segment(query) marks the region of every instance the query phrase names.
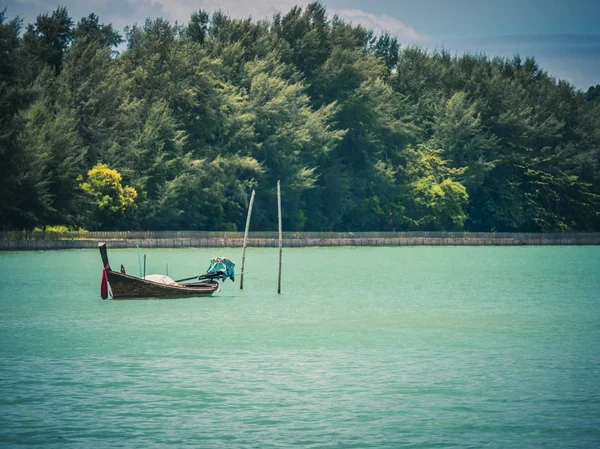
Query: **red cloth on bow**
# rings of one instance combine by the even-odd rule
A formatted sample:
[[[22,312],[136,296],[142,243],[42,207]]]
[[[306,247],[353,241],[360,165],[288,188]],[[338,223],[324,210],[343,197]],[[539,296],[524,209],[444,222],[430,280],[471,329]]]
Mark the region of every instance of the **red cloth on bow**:
[[[107,268],[110,268],[109,264],[107,264],[104,268],[102,272],[101,285],[101,296],[103,300],[108,298],[108,285]]]

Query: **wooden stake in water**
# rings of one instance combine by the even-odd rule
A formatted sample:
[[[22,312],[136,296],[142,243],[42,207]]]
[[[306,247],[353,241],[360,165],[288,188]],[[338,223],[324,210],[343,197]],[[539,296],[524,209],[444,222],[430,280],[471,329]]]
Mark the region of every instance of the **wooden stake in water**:
[[[248,235],[251,216],[254,198],[255,196],[255,192],[253,189],[251,196],[247,217],[243,243],[243,250],[241,270],[240,281],[240,289],[243,289],[243,280],[244,272],[245,258],[247,239]]]
[[[282,293],[281,292],[281,282],[282,260],[282,222],[281,199],[280,186],[280,182],[278,179],[277,185],[278,207],[278,211],[279,233],[279,261],[278,284],[278,294]]]
[[[146,269],[146,254],[144,254],[144,258],[143,273],[143,279],[145,279]]]
[[[138,261],[139,268],[140,274],[140,279],[142,276],[142,270],[141,259],[140,254],[139,245],[136,244],[137,249]]]

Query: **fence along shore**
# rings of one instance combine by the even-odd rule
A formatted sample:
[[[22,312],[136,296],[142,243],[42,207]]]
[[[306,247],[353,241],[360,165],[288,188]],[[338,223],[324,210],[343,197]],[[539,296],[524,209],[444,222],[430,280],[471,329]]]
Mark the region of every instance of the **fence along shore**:
[[[283,247],[289,247],[384,246],[510,246],[533,245],[600,245],[600,233],[483,233],[461,232],[283,232]],[[175,232],[133,232],[84,232],[46,233],[0,232],[0,250],[44,250],[96,248],[99,241],[107,241],[111,248],[186,248],[204,248],[243,247],[244,232],[207,232],[197,231]],[[247,241],[247,247],[270,247],[275,248],[279,246],[279,232],[250,232]]]

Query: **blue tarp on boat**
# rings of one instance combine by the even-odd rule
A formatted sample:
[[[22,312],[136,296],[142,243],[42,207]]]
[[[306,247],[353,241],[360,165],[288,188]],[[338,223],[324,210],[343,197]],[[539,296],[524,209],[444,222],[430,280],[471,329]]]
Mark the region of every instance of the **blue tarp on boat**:
[[[211,259],[211,263],[206,273],[217,274],[221,274],[220,279],[223,281],[227,280],[228,278],[235,282],[234,279],[235,272],[234,270],[235,264],[230,260],[226,258],[218,258],[220,257]]]

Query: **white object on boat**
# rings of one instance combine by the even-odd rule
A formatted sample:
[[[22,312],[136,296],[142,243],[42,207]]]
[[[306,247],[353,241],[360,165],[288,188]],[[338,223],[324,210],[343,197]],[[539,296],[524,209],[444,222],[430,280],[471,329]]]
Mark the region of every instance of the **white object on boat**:
[[[171,278],[165,275],[155,274],[151,275],[149,275],[144,278],[146,280],[157,283],[161,284],[170,285],[177,285],[177,283]]]

